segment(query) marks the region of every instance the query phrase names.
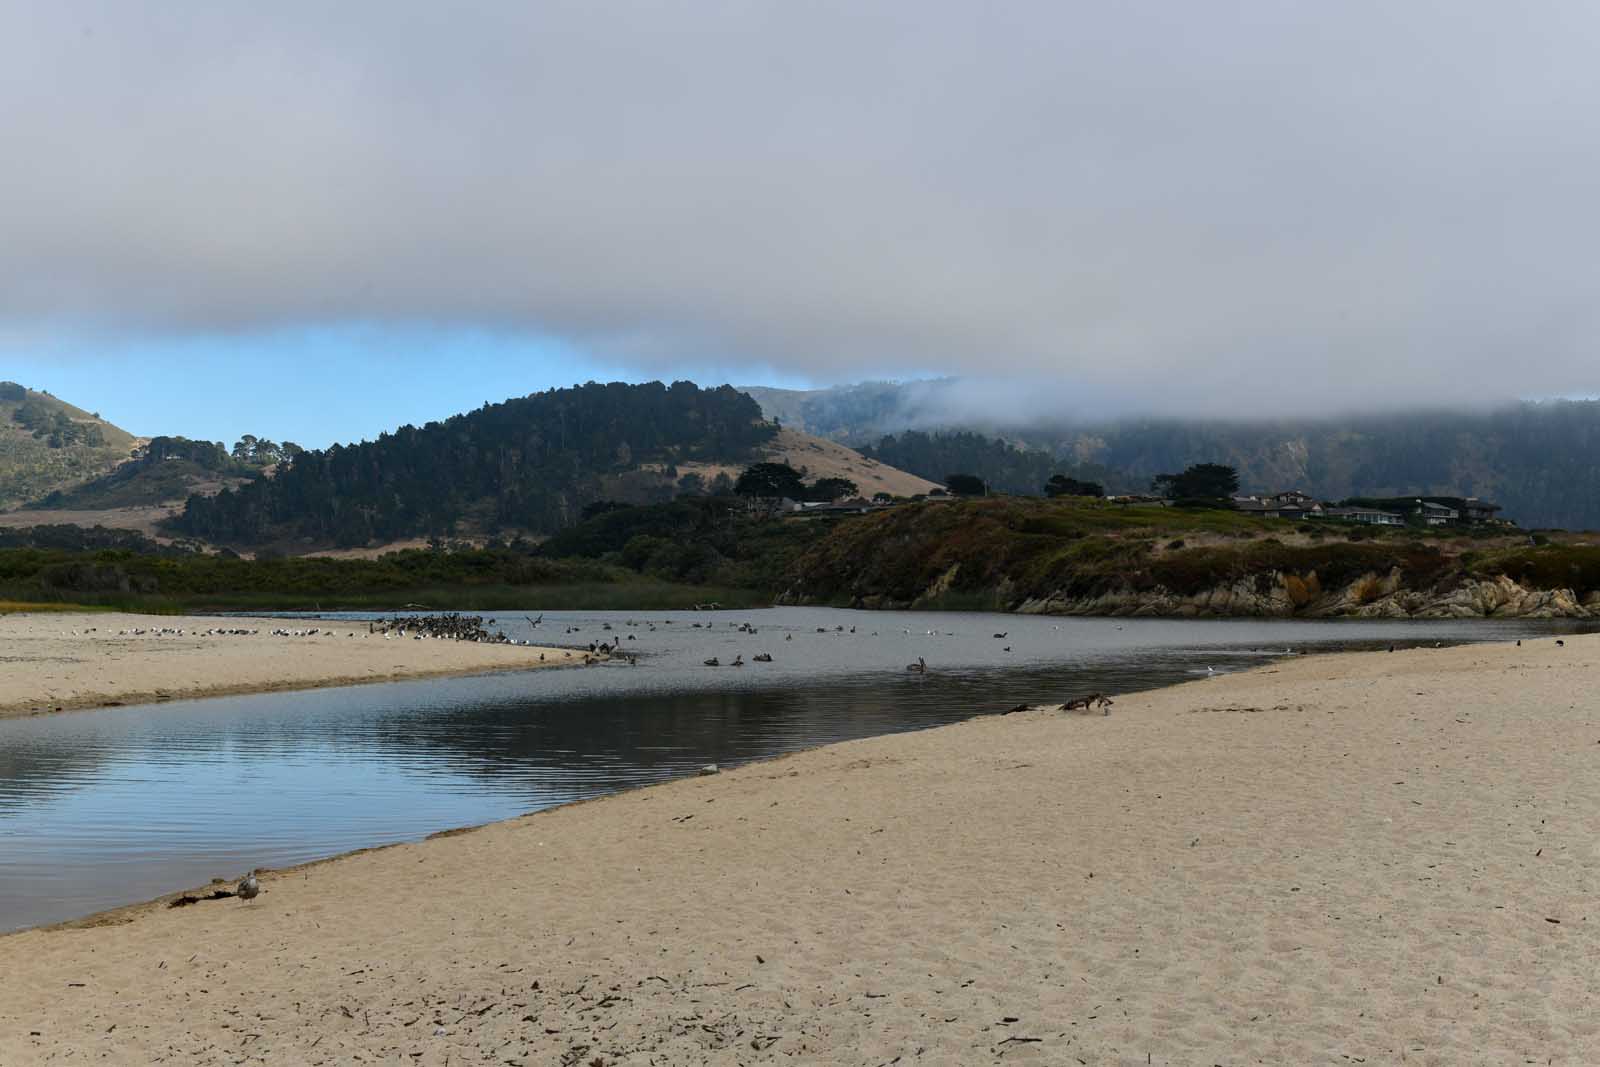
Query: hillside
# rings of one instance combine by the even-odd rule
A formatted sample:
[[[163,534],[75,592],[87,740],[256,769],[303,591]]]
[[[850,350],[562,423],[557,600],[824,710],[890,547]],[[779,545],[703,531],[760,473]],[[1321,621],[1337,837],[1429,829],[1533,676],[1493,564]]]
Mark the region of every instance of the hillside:
[[[789,568],[780,602],[842,604],[867,608],[955,608],[1083,615],[1320,617],[1600,617],[1600,547],[1576,539],[1530,547],[1526,536],[1374,529],[1329,522],[1301,523],[1248,517],[1234,512],[1120,505],[1101,501],[995,498],[906,505],[836,525],[802,551]]]
[[[983,403],[980,390],[955,380],[868,384],[815,391],[751,390],[771,418],[856,447],[871,446],[881,460],[910,463],[880,439],[907,430],[969,430],[1049,453],[1075,468],[1101,471],[1108,491],[1144,491],[1154,476],[1205,461],[1236,466],[1245,493],[1296,488],[1324,499],[1418,495],[1476,496],[1502,504],[1508,517],[1529,528],[1595,529],[1600,521],[1600,401],[1559,401],[1515,404],[1479,411],[1424,411],[1325,417],[1235,419],[1129,418],[1095,421],[1039,418],[1042,402],[1027,405],[1032,414],[1020,416],[1021,404]],[[998,465],[974,456],[972,473],[1001,485],[1009,459]]]
[[[372,442],[301,453],[279,466],[273,476],[209,497],[191,496],[176,528],[221,545],[279,545],[293,550],[324,546],[355,547],[421,535],[472,536],[504,532],[546,534],[576,522],[586,504],[607,500],[639,504],[668,500],[679,491],[680,464],[741,465],[755,459],[777,432],[750,398],[726,386],[706,390],[688,382],[592,384],[513,399],[420,427],[405,426]]]
[[[862,495],[868,497],[883,491],[893,496],[915,496],[939,487],[940,481],[915,475],[838,443],[784,426],[760,451],[760,459],[785,463],[802,472],[808,482],[824,478],[842,478],[856,483]],[[745,464],[682,463],[677,466],[681,474],[698,473],[708,485],[721,475],[736,479]]]
[[[9,510],[108,473],[128,457],[139,441],[129,432],[46,393],[34,391],[13,382],[0,382],[0,511]]]

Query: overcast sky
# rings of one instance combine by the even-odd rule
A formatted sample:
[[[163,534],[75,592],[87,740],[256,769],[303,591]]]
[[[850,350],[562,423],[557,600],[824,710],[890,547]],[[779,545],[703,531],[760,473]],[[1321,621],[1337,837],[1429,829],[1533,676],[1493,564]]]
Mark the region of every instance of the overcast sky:
[[[1595,393],[1597,384],[1600,7],[1590,2],[1023,3],[501,2],[0,2],[0,374],[47,388],[178,396],[121,421],[144,433],[195,427],[237,404],[257,433],[306,438],[353,436],[458,404],[601,375],[819,383],[931,373],[1057,382],[1062,408],[1270,412]],[[374,387],[386,410],[315,396],[325,381]],[[293,370],[252,391],[247,384],[275,366]]]

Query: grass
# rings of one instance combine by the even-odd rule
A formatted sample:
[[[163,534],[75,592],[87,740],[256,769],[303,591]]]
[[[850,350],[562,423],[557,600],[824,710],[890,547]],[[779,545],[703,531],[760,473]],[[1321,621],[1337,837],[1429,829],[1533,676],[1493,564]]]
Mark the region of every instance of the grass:
[[[0,614],[21,613],[78,613],[111,611],[115,609],[107,606],[56,601],[33,601],[6,599],[0,599]]]
[[[1192,594],[1248,580],[1264,595],[1281,582],[1291,602],[1302,607],[1326,593],[1366,580],[1357,595],[1366,603],[1380,595],[1381,579],[1398,571],[1402,587],[1414,590],[1445,589],[1470,578],[1503,573],[1535,588],[1600,589],[1600,548],[1566,545],[1506,548],[1514,536],[1497,531],[1433,531],[1406,527],[1377,529],[1338,522],[1297,523],[1216,510],[1117,505],[1102,501],[993,498],[899,508],[840,525],[802,553],[790,573],[783,599],[790,602],[1007,608],[1031,598],[1061,596],[1085,598],[1122,590]],[[935,587],[944,591],[924,602],[922,598]]]
[[[221,611],[392,611],[418,605],[430,610],[686,610],[698,604],[716,603],[728,609],[767,606],[772,599],[759,591],[643,580],[618,583],[583,582],[533,586],[489,585],[426,586],[369,593],[254,593],[181,595],[63,593],[54,601],[0,601],[0,611],[114,611],[174,615]]]

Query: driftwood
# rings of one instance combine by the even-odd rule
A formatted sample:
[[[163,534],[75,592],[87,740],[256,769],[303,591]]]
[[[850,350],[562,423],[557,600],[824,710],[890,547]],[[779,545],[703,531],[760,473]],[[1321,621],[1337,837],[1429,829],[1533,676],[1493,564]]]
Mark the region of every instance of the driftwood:
[[[1109,715],[1109,708],[1113,703],[1110,697],[1098,692],[1064,702],[1062,708],[1067,711],[1080,710],[1089,711],[1097,707],[1103,709],[1103,715]]]

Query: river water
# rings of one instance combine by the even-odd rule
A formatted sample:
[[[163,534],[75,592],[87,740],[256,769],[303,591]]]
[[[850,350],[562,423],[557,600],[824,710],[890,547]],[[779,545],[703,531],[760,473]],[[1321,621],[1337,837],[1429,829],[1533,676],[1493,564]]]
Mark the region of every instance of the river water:
[[[1248,667],[1299,652],[1494,641],[1580,629],[1575,625],[1517,622],[1200,621],[1071,619],[966,613],[911,613],[784,608],[733,612],[547,613],[536,631],[520,613],[500,613],[497,624],[512,636],[568,646],[617,638],[640,662],[125,707],[0,722],[0,931],[60,921],[263,867],[277,867],[520,814],[692,773],[708,762],[729,766],[835,741],[934,726],[1028,702],[1053,702],[1092,691],[1125,692]],[[904,670],[920,656],[928,663],[926,675]],[[774,662],[750,662],[764,650]],[[725,666],[742,653],[746,666]]]

